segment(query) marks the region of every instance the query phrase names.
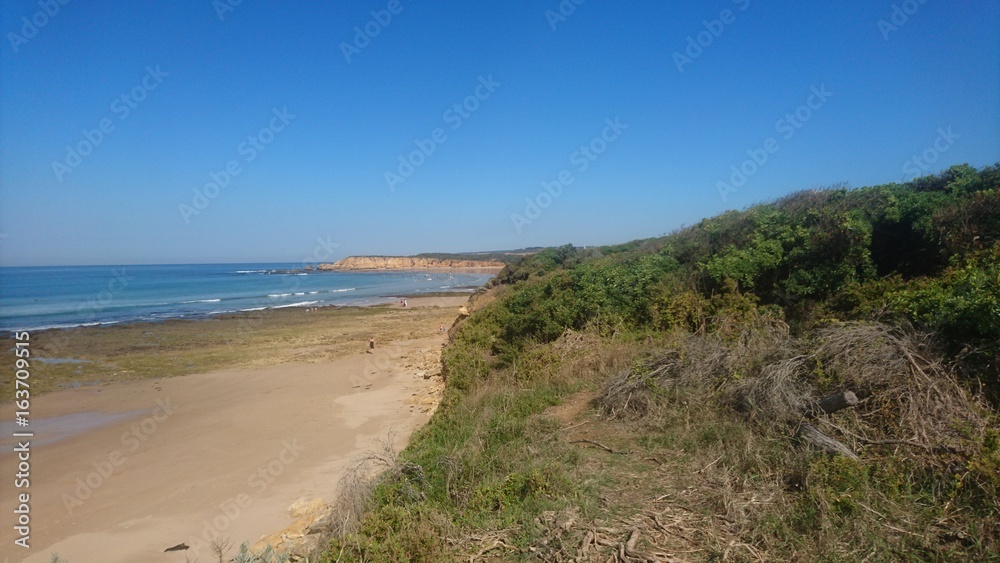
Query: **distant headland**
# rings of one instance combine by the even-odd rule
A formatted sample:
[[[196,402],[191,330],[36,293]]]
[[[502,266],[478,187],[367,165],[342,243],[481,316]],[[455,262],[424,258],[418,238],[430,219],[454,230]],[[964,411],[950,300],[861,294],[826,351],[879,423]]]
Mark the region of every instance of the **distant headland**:
[[[351,256],[331,264],[318,264],[317,269],[321,271],[332,270],[452,270],[459,269],[463,270],[474,269],[488,271],[497,271],[503,268],[506,264],[500,261],[492,260],[448,259],[418,257],[395,256]]]
[[[537,252],[540,248],[525,248],[514,250],[456,253],[424,253],[411,256],[392,256],[372,255],[350,256],[336,262],[320,264],[314,268],[318,271],[367,271],[444,270],[469,270],[495,272],[527,255]]]

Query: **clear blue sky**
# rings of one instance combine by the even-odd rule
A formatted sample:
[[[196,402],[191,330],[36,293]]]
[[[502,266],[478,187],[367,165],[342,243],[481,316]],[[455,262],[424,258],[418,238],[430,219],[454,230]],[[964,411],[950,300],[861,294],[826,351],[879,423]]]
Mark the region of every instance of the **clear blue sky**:
[[[226,0],[177,0],[166,2],[11,0],[2,3],[3,46],[0,50],[0,265],[300,261],[314,254],[318,238],[339,244],[332,256],[483,250],[566,244],[607,244],[658,235],[727,209],[740,208],[796,190],[842,183],[855,187],[893,181],[965,162],[981,168],[1000,159],[1000,4],[987,0],[903,2],[889,0],[828,3],[737,1],[686,2],[585,0],[562,18],[559,0],[399,1],[400,11],[388,0],[340,2],[272,2],[244,0],[230,11],[220,11]],[[432,150],[401,184],[386,180],[422,138]],[[238,171],[215,197],[198,202],[195,195],[232,161]],[[723,200],[718,186],[743,164],[752,174]],[[540,194],[565,170],[572,181],[555,198]],[[370,14],[390,7],[399,12],[384,26]],[[592,159],[576,152],[583,144],[605,151]],[[526,197],[548,205],[537,214],[526,206]],[[355,26],[378,34],[355,42]],[[628,127],[615,133],[605,123],[616,118]],[[751,154],[768,156],[763,165],[745,163]],[[256,142],[262,151],[245,142],[271,126]],[[912,162],[913,155],[930,157],[932,163]],[[782,121],[798,110],[805,120]],[[66,145],[90,153],[76,158]]]

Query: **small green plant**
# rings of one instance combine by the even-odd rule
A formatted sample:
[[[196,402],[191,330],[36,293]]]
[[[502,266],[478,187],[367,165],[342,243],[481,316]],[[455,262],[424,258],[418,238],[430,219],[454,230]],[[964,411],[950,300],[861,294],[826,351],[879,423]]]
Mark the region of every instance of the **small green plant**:
[[[290,558],[289,554],[282,554],[276,553],[272,547],[268,546],[259,552],[253,552],[250,548],[249,544],[245,542],[240,546],[239,551],[233,559],[233,563],[288,563]]]

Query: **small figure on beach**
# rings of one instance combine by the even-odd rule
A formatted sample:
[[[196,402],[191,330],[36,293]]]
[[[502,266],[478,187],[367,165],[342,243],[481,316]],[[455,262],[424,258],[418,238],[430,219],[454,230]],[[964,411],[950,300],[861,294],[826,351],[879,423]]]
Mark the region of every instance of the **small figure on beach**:
[[[444,326],[442,323],[439,327],[439,332],[442,332],[442,334],[445,330]]]
[[[369,343],[369,349],[368,353],[373,353],[373,352],[375,348],[375,341],[374,337],[371,337]]]

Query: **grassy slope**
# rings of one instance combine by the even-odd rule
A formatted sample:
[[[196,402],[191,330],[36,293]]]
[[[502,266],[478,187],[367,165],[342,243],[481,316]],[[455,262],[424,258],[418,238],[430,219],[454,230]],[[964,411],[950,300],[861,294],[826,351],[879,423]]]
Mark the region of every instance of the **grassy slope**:
[[[331,543],[330,560],[436,560],[480,555],[500,558],[605,560],[615,553],[627,560],[654,558],[760,560],[984,560],[995,558],[1000,527],[1000,439],[996,430],[1000,307],[1000,168],[955,167],[939,176],[873,188],[803,192],[774,203],[725,214],[666,237],[587,251],[566,247],[543,251],[503,270],[489,293],[479,296],[472,316],[454,330],[444,357],[448,380],[444,404],[373,491],[367,514],[359,520],[347,518],[348,535]],[[864,398],[859,407],[809,421],[855,450],[858,460],[816,452],[793,438],[803,417],[795,408],[801,401],[849,388]]]

